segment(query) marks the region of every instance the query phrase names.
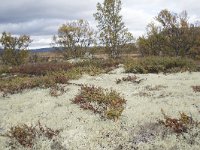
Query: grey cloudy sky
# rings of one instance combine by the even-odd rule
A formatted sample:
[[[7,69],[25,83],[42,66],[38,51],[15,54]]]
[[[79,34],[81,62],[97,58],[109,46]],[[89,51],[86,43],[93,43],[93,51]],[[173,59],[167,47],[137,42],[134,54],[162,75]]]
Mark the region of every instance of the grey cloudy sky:
[[[1,3],[0,8],[0,32],[6,31],[16,35],[26,34],[31,36],[31,38],[35,41],[31,44],[31,48],[48,47],[53,35],[56,34],[58,27],[62,24],[69,20],[84,19],[89,21],[94,28],[96,25],[93,16],[96,10],[96,6],[97,2],[103,2],[103,0],[0,0]],[[168,9],[171,11],[179,13],[183,10],[187,10],[191,21],[200,20],[200,0],[122,0],[123,4],[122,13],[124,21],[126,25],[135,37],[137,37],[145,32],[145,28],[147,24],[151,22],[156,15],[163,9]]]

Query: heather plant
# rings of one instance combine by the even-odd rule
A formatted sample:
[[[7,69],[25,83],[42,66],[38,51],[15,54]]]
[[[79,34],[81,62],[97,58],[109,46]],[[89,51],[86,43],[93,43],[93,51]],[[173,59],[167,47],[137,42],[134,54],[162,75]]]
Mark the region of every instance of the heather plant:
[[[113,90],[110,90],[110,91],[106,89],[105,90],[100,87],[90,86],[86,85],[82,85],[81,88],[80,93],[71,101],[74,103],[80,105],[81,108],[90,110],[101,115],[103,117],[110,119],[114,119],[114,120],[118,119],[121,115],[124,109],[124,106],[126,102],[126,100],[120,96],[120,94]]]
[[[184,113],[185,112],[180,113],[180,118],[176,119],[178,118],[172,118],[166,115],[164,111],[163,110],[162,108],[161,111],[164,117],[164,120],[159,120],[159,124],[160,123],[171,129],[172,131],[178,134],[186,132],[191,129],[191,128],[196,127],[200,124],[199,122],[193,120],[193,118]]]
[[[22,124],[11,127],[10,128],[5,134],[1,135],[2,136],[9,138],[9,145],[11,148],[12,149],[16,149],[18,145],[20,145],[25,148],[31,148],[33,147],[35,143],[37,138],[44,137],[45,137],[49,140],[52,140],[53,138],[58,136],[61,130],[54,130],[46,126],[43,126],[39,121],[38,124],[34,126],[32,125]]]

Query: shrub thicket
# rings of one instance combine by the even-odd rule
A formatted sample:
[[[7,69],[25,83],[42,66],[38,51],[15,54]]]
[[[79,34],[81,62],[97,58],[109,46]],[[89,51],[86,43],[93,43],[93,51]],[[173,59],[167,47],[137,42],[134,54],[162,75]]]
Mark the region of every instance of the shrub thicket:
[[[153,56],[155,57],[146,57],[136,60],[128,60],[125,64],[125,69],[127,73],[158,73],[162,72],[167,73],[181,72],[186,71],[194,71],[196,70],[196,66],[194,62],[191,60],[183,58],[169,57],[157,57]]]

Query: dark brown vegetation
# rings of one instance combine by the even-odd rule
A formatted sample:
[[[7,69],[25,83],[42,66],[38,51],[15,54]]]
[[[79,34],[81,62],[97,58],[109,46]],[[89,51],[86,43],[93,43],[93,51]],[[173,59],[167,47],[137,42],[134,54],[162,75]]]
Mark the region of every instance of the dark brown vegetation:
[[[18,143],[19,144],[26,148],[31,148],[34,146],[35,142],[36,139],[41,137],[45,137],[50,140],[59,135],[60,131],[61,130],[54,130],[46,126],[41,125],[40,121],[36,126],[30,125],[32,126],[30,126],[26,124],[19,125],[11,127],[8,132],[1,136],[8,137],[10,141],[9,142],[9,146],[13,149],[15,149]]]
[[[124,109],[124,106],[126,102],[126,100],[120,96],[120,94],[113,90],[107,91],[109,90],[105,90],[99,87],[83,85],[84,86],[81,86],[80,94],[79,94],[71,101],[74,103],[80,105],[81,108],[90,110],[101,115],[103,117],[105,117],[109,119],[114,119],[114,120],[118,119],[121,115]]]
[[[194,92],[200,92],[200,86],[192,86]]]

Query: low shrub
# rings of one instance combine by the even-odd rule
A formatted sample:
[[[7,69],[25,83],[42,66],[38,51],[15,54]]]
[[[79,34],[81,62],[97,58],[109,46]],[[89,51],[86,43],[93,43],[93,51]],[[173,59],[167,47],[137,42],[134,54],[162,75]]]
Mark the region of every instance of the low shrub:
[[[10,141],[9,142],[9,147],[10,145],[12,149],[16,149],[18,144],[19,144],[25,148],[32,148],[34,145],[36,138],[45,137],[50,140],[59,135],[60,131],[61,130],[54,130],[45,126],[42,126],[40,122],[37,122],[39,123],[35,126],[31,125],[32,126],[28,126],[27,124],[18,125],[10,128],[8,132],[1,136],[8,137]]]
[[[118,83],[129,81],[135,83],[139,83],[140,79],[138,82],[138,79],[137,81],[138,77],[134,75],[135,76],[130,76],[124,77],[120,79],[118,79],[116,80],[116,84],[120,84]]]
[[[67,71],[73,67],[74,66],[70,63],[66,63],[67,62],[63,63],[42,63],[30,64],[22,65],[18,67],[14,67],[8,71],[10,72],[8,73],[12,73],[25,74],[34,75],[36,76],[45,75],[49,73],[50,72],[52,72]]]
[[[7,77],[0,79],[0,92],[3,92],[5,95],[9,93],[12,94],[20,92],[25,89],[30,89],[38,87],[45,88],[52,87],[56,86],[57,83],[62,84],[67,84],[69,79],[76,79],[80,78],[83,73],[88,74],[93,76],[104,72],[104,70],[95,66],[89,65],[90,66],[79,67],[75,66],[77,67],[67,68],[70,70],[62,70],[58,68],[57,71],[48,72],[51,70],[47,68],[46,71],[47,71],[46,73],[44,69],[44,74],[40,69],[34,72],[26,72],[27,74],[28,73],[32,74],[31,76],[29,75],[18,74],[17,76],[9,75],[11,77]],[[29,68],[30,70],[26,70],[26,71],[30,71],[32,70]],[[20,70],[19,73],[22,73]],[[25,73],[24,71],[22,72]],[[45,75],[40,75],[43,74]],[[36,76],[35,74],[36,72]]]
[[[192,86],[194,92],[200,92],[200,86]]]
[[[10,72],[9,71],[9,67],[5,65],[0,65],[0,75],[4,73]]]
[[[164,117],[164,120],[159,120],[159,124],[160,123],[171,129],[172,129],[172,131],[178,134],[185,132],[187,132],[190,128],[197,127],[199,124],[199,122],[194,121],[192,117],[189,116],[184,113],[180,113],[180,118],[176,119],[178,118],[172,118],[166,115],[162,109],[161,110],[161,111]]]
[[[142,58],[135,60],[127,60],[125,64],[125,69],[127,73],[143,73],[141,74],[150,73],[158,73],[162,72],[167,73],[181,72],[186,71],[196,71],[197,68],[194,62],[191,60],[183,58],[169,57],[144,57],[146,58]]]
[[[72,71],[76,71],[76,73],[81,74],[79,75],[86,74],[93,76],[98,75],[105,72],[104,69],[100,68],[96,66],[91,65],[87,65],[89,66],[77,67],[73,68]]]
[[[88,109],[94,112],[94,113],[98,113],[103,117],[105,117],[109,119],[114,119],[114,120],[118,119],[121,115],[124,109],[124,106],[126,102],[126,100],[120,96],[120,94],[113,90],[107,91],[109,90],[105,90],[99,87],[83,85],[81,87],[80,94],[79,94],[71,101],[74,103],[80,105],[80,107],[84,109]]]
[[[47,88],[55,86],[57,84],[66,84],[68,83],[68,79],[65,75],[65,74],[58,72],[59,73],[50,74],[45,76],[35,77],[17,77],[10,79],[1,79],[0,82],[0,92],[3,92],[4,94],[4,96],[9,93],[10,94],[18,93],[23,91],[25,89],[30,89],[38,87],[45,88]]]

